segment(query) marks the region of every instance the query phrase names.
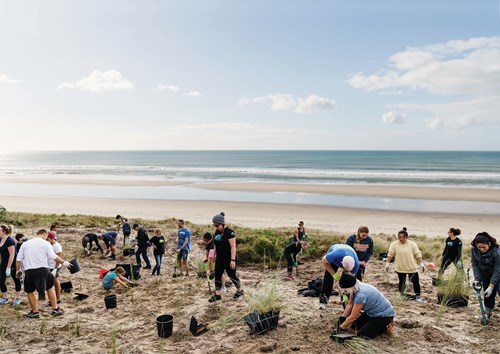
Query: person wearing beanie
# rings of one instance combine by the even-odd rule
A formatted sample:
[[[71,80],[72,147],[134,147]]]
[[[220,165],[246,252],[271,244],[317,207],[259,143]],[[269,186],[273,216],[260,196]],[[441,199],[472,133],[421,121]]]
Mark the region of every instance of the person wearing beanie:
[[[412,283],[416,297],[415,300],[421,303],[425,301],[421,298],[421,290],[419,280],[418,267],[424,272],[425,268],[422,258],[422,254],[416,243],[408,239],[407,229],[405,227],[400,231],[398,233],[398,241],[392,242],[389,248],[386,264],[386,271],[389,271],[391,261],[395,256],[395,270],[398,276],[399,281],[398,288],[400,293],[403,294],[406,288],[406,278],[408,277]]]
[[[238,298],[244,295],[241,285],[240,279],[237,277],[236,270],[236,263],[237,257],[235,232],[231,229],[225,226],[225,215],[222,211],[220,214],[214,216],[212,220],[215,230],[214,236],[215,254],[215,294],[207,301],[212,302],[221,300],[222,278],[223,273],[225,270],[229,278],[233,283],[237,290],[233,297],[234,298]]]
[[[342,294],[349,295],[349,301],[341,317],[339,318],[337,328],[333,331],[332,336],[337,334],[342,330],[347,330],[350,328],[356,331],[356,336],[372,339],[379,335],[392,331],[392,325],[395,314],[394,308],[391,304],[377,288],[369,284],[360,282],[352,275],[344,272],[339,280],[339,287]]]
[[[359,260],[356,253],[352,247],[344,244],[335,244],[330,247],[327,253],[322,259],[322,263],[325,270],[322,289],[320,295],[320,302],[319,309],[325,309],[333,289],[334,280],[340,280],[340,273],[336,272],[341,269],[352,274],[356,274],[359,268]]]
[[[369,235],[369,230],[367,226],[360,226],[356,234],[352,235],[346,240],[346,244],[350,246],[355,250],[357,255],[360,262],[360,266],[358,271],[356,274],[356,278],[361,281],[364,275],[366,265],[372,256],[374,244],[372,239]]]
[[[99,238],[96,234],[92,233],[86,233],[82,238],[82,245],[86,254],[90,256],[92,249],[92,245],[94,242],[96,246],[99,251],[104,255],[104,253],[103,249],[99,243]]]
[[[475,288],[481,285],[483,289],[485,313],[488,319],[492,317],[496,294],[500,285],[500,255],[499,246],[496,240],[486,232],[482,232],[477,234],[471,244],[472,245],[471,254],[471,261],[475,280],[474,285]]]

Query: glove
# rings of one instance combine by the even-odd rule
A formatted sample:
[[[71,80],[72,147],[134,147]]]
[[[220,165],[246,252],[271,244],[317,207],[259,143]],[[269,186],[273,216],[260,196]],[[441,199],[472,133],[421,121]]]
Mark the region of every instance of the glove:
[[[341,302],[347,304],[349,299],[350,298],[346,295],[344,294],[342,295],[341,296]]]
[[[425,264],[422,262],[418,264],[418,267],[420,267],[423,273],[424,271],[425,273]]]
[[[489,287],[484,291],[484,297],[487,298],[485,297],[489,297],[491,296],[493,292],[493,288]]]
[[[463,263],[461,259],[457,261],[456,266],[457,268],[462,269],[463,269]]]
[[[9,278],[11,275],[11,268],[6,268],[5,274],[6,278]]]
[[[52,274],[55,278],[57,274],[57,270],[58,269],[54,268],[51,273],[52,273]]]
[[[338,273],[336,273],[333,275],[333,279],[336,281],[339,281],[341,277],[340,273],[336,272]]]
[[[482,286],[481,282],[476,280],[472,282],[474,283],[472,284],[474,289],[480,289]]]
[[[298,266],[298,262],[296,261],[292,264],[296,267]]]
[[[71,267],[71,263],[67,261],[64,261],[62,264],[62,266],[66,268],[70,268]]]
[[[386,272],[389,272],[390,268],[390,263],[388,262],[386,262],[385,267]]]

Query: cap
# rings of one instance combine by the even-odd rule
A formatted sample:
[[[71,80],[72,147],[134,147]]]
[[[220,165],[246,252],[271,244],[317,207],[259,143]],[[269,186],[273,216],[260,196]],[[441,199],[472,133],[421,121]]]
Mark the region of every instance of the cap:
[[[51,239],[55,239],[53,240],[57,239],[56,234],[54,232],[50,231],[49,230],[48,235],[47,237]]]
[[[136,223],[134,225],[133,223],[133,228],[134,230],[140,225]]]
[[[341,277],[339,281],[339,287],[345,289],[345,288],[349,288],[354,287],[357,281],[355,277],[354,276],[344,272]]]

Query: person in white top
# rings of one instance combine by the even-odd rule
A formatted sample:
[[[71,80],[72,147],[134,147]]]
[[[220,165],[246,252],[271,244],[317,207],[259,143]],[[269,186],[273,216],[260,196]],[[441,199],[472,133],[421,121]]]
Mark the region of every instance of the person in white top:
[[[23,315],[28,318],[40,318],[40,314],[38,311],[38,304],[35,294],[35,290],[42,293],[47,292],[51,304],[52,310],[51,314],[58,317],[64,313],[57,304],[54,289],[53,290],[54,276],[50,273],[48,260],[54,260],[65,267],[71,267],[70,263],[60,258],[54,251],[51,245],[46,241],[48,234],[46,230],[43,229],[38,231],[34,238],[24,244],[20,249],[16,262],[16,277],[22,278],[21,264],[25,267],[24,290],[28,295],[28,301],[31,309],[30,313]]]
[[[60,304],[61,300],[61,285],[60,283],[58,269],[61,264],[56,261],[49,258],[49,269],[54,277],[54,284],[56,296],[57,304]],[[57,236],[53,231],[48,232],[47,240],[52,246],[54,252],[58,257],[62,257],[62,247],[57,241]]]

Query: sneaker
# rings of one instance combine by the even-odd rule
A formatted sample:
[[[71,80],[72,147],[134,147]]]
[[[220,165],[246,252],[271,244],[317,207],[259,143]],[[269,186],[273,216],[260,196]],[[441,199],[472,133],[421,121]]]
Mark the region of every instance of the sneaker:
[[[152,269],[152,267],[150,266],[146,266],[142,269]]]
[[[107,259],[111,261],[112,260],[116,260],[116,256],[114,255],[113,255]]]
[[[304,265],[304,262],[300,261],[299,260],[298,265]]]
[[[326,310],[326,304],[322,303],[319,304],[319,309],[322,310]]]
[[[233,296],[234,299],[236,299],[244,295],[244,291],[242,290],[238,290],[240,291],[236,291],[236,292]]]
[[[221,290],[222,293],[227,293],[227,291],[228,291],[226,287],[222,287]]]
[[[12,306],[17,306],[21,304],[21,298],[15,298],[14,303],[13,301]]]
[[[33,312],[31,311],[27,314],[22,315],[26,318],[31,318],[36,319],[40,318],[40,313],[38,312]]]
[[[295,279],[295,276],[293,274],[289,274],[287,275],[288,279],[293,280]]]
[[[52,309],[51,315],[56,316],[60,316],[64,314],[64,311],[59,307],[56,309]]]
[[[416,296],[415,300],[417,301],[415,302],[423,303],[424,301],[420,296]]]
[[[221,295],[217,295],[215,294],[210,298],[209,298],[208,302],[212,303],[216,301],[221,300],[222,296],[221,298]]]
[[[9,299],[7,298],[2,297],[0,300],[0,304],[7,304],[9,303]]]

